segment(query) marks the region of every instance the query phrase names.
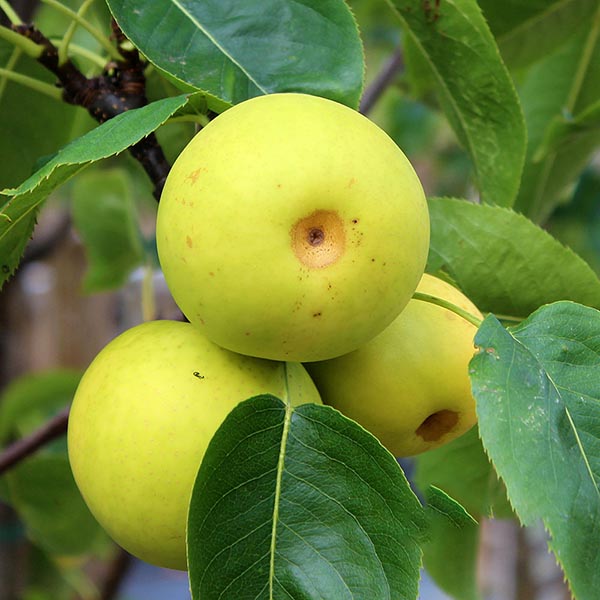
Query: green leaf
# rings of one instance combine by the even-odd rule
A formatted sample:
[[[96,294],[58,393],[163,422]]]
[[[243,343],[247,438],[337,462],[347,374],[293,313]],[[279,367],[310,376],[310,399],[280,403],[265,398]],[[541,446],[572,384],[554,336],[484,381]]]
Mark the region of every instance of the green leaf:
[[[29,537],[46,550],[61,554],[76,554],[96,548],[107,539],[84,503],[73,479],[67,456],[66,441],[64,437],[44,447],[8,471],[4,477],[8,490],[7,500],[17,512],[24,523]],[[53,370],[20,377],[9,385],[0,398],[0,442],[4,444],[11,439],[28,435],[70,403],[80,379],[80,373],[72,370]]]
[[[186,0],[150,3],[143,0],[108,0],[109,6],[120,27],[149,60],[175,77],[228,103],[234,104],[258,95],[279,92],[302,92],[330,98],[356,108],[362,91],[364,65],[362,47],[356,24],[346,4],[341,0],[281,0],[201,2]]]
[[[505,0],[500,3],[496,0],[478,0],[492,31],[495,36],[503,58],[509,67],[514,68],[524,67],[552,52],[563,43],[583,24],[591,19],[597,7],[597,0]]]
[[[66,555],[74,555],[96,550],[104,545],[107,539],[106,535],[94,519],[82,498],[74,481],[65,449],[62,453],[47,453],[37,454],[20,463],[6,474],[11,504],[25,524],[28,537],[49,552]]]
[[[584,172],[578,183],[572,199],[569,203],[558,208],[553,214],[547,225],[549,232],[558,239],[572,248],[589,263],[596,273],[600,277],[600,209],[600,172],[592,167]]]
[[[37,161],[40,156],[52,154],[69,140],[82,121],[89,122],[77,107],[61,102],[16,83],[7,81],[3,90],[2,79],[0,75],[0,157],[0,189],[17,184],[31,174]],[[8,69],[53,84],[55,80],[54,76],[38,63],[29,57],[13,58],[13,47],[3,40],[0,40],[0,67]]]
[[[431,486],[427,491],[426,513],[429,523],[430,538],[424,546],[424,563],[427,570],[441,589],[458,600],[480,600],[481,596],[477,585],[477,570],[479,539],[479,525],[464,508],[441,490]]]
[[[459,502],[472,515],[478,518],[492,515],[500,518],[512,516],[512,512],[506,498],[505,490],[483,449],[478,432],[478,428],[474,427],[464,435],[449,443],[415,457],[416,468],[415,473],[415,482],[419,489],[425,492],[432,486],[442,489]]]
[[[600,143],[600,130],[589,123],[574,136],[559,136],[560,145],[554,150],[549,142],[553,142],[556,134],[553,130],[562,119],[592,111],[599,99],[600,79],[600,8],[598,8],[594,18],[567,43],[531,68],[518,89],[526,118],[529,142],[521,188],[515,204],[516,208],[538,223],[544,222],[569,191],[569,187],[579,175]]]
[[[544,132],[544,136],[539,146],[534,153],[532,159],[535,163],[542,160],[552,153],[556,153],[563,147],[575,144],[579,137],[590,135],[598,135],[600,132],[600,99],[588,107],[578,115],[574,116],[566,116],[562,115],[554,117]]]
[[[442,266],[480,310],[518,317],[525,317],[544,304],[560,300],[571,300],[600,309],[600,281],[588,264],[546,232],[521,215],[509,209],[473,204],[462,200],[434,198],[430,200],[431,240],[428,270],[434,272]]]
[[[86,292],[97,292],[115,288],[122,285],[132,269],[142,262],[143,252],[130,182],[127,174],[124,170],[110,169],[102,169],[85,173],[75,181],[72,190],[72,210],[73,222],[83,241],[88,259],[88,267],[83,284]]]
[[[125,112],[99,126],[88,133],[67,145],[17,188],[0,190],[0,254],[2,258],[0,266],[0,284],[4,283],[12,274],[18,263],[32,229],[36,214],[44,200],[54,189],[91,164],[105,158],[118,154],[155,130],[188,101],[189,96],[183,95],[158,101],[144,107]],[[3,199],[2,194],[9,198]]]
[[[469,153],[474,165],[483,202],[506,206],[512,205],[516,196],[525,154],[526,138],[525,126],[518,99],[511,79],[499,56],[497,47],[475,0],[459,0],[437,3],[432,2],[416,3],[412,0],[388,0],[409,35],[423,54],[434,74],[438,93],[445,112],[460,140]]]
[[[395,460],[368,432],[330,407],[307,405],[294,409],[271,396],[260,396],[242,403],[232,411],[213,438],[202,463],[192,496],[188,524],[188,557],[193,600],[229,597],[329,599],[333,600],[416,599],[421,555],[419,547],[426,526],[424,512]]]
[[[600,311],[568,302],[559,302],[540,309],[518,327],[506,331],[492,314],[486,318],[475,339],[480,351],[471,361],[473,390],[476,400],[482,441],[498,472],[506,484],[510,500],[523,524],[528,526],[540,518],[552,536],[551,547],[565,572],[577,600],[594,600],[600,585],[600,554],[598,550],[598,533],[600,529],[600,349]]]
[[[42,425],[50,418],[69,405],[73,397],[81,376],[79,371],[68,369],[55,369],[26,375],[12,381],[3,392],[0,398],[0,444],[6,444],[10,439],[26,436]]]

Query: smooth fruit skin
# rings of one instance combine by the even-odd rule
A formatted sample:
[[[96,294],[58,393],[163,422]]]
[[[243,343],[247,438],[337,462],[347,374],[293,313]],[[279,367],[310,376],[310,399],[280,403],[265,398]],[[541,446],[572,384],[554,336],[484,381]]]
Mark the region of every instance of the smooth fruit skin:
[[[285,364],[237,355],[215,346],[190,324],[171,321],[152,321],[135,327],[118,336],[101,351],[86,371],[76,393],[69,418],[68,437],[69,457],[76,482],[92,513],[118,544],[142,560],[164,567],[186,570],[185,534],[188,503],[197,472],[210,439],[230,411],[241,401],[258,394],[269,393],[285,398]],[[310,378],[300,364],[288,362],[289,399],[295,405],[310,402],[320,403],[320,398]]]
[[[406,308],[386,330],[360,349],[336,359],[306,365],[321,394],[323,402],[332,406],[370,431],[397,457],[418,454],[446,443],[466,432],[476,423],[475,403],[472,396],[467,366],[474,353],[474,339],[476,327],[447,309],[419,300],[411,300]],[[416,290],[447,300],[480,318],[480,313],[470,300],[454,287],[438,278],[425,274]]]
[[[202,129],[175,161],[163,191],[157,216],[157,242],[161,265],[173,297],[188,319],[218,345],[245,354],[279,360],[314,361],[333,357],[356,349],[385,328],[406,305],[423,273],[429,245],[429,214],[420,181],[403,153],[381,129],[354,110],[329,100],[302,94],[274,94],[248,100],[224,112]]]

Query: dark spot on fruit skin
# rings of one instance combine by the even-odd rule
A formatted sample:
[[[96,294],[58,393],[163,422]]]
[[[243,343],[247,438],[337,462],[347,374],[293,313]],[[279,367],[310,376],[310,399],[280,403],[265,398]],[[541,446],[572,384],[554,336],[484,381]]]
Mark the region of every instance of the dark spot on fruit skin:
[[[2,272],[6,274],[8,274],[10,271],[10,267],[7,265],[2,265]]]
[[[322,229],[318,228],[311,228],[308,233],[308,241],[311,246],[317,246],[322,244],[325,238],[325,235]]]
[[[375,262],[375,258],[371,258],[371,262]]]
[[[360,221],[357,219],[352,219],[352,223],[355,224],[356,224]]]
[[[245,332],[245,334],[246,336],[250,336],[252,334],[249,332]]]
[[[318,313],[314,313],[313,316],[313,317],[317,318],[315,317],[319,317],[323,314],[320,312],[316,312]]]
[[[444,409],[436,412],[427,417],[416,430],[417,435],[427,442],[435,442],[451,431],[457,424],[460,416],[454,411]]]
[[[196,378],[200,379],[204,379],[204,376],[202,375],[197,371],[196,370],[193,374]]]
[[[190,236],[186,236],[186,243],[189,248],[192,248],[193,246],[193,242]]]

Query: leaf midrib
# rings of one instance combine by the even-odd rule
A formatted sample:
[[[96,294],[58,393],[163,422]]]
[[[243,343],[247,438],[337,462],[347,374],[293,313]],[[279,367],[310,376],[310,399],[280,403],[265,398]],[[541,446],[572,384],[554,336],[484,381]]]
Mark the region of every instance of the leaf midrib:
[[[512,332],[508,331],[509,334],[518,345],[519,345],[530,355],[543,371],[545,376],[552,386],[561,402],[574,435],[588,474],[598,497],[600,500],[600,490],[597,483],[586,452],[577,430],[571,416],[567,403],[560,391],[560,387],[555,382],[541,360],[537,357],[531,349],[514,335]]]
[[[222,54],[244,74],[263,94],[267,94],[269,92],[261,85],[256,80],[240,62],[234,58],[234,57],[216,38],[207,28],[202,25],[200,21],[180,4],[179,0],[172,0],[173,4],[180,10],[182,14],[192,22]]]

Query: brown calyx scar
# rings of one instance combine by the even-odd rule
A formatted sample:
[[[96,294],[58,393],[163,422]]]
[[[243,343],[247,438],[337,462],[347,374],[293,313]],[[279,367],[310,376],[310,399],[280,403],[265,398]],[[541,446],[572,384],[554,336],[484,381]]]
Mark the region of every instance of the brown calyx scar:
[[[333,264],[344,254],[345,246],[345,233],[343,221],[335,211],[318,210],[296,222],[291,231],[291,243],[294,253],[303,264],[311,268],[322,268]]]
[[[454,428],[458,422],[459,418],[458,413],[450,410],[440,410],[427,417],[416,430],[417,435],[427,442],[434,442],[440,439]]]

